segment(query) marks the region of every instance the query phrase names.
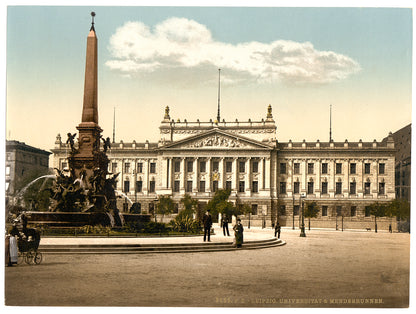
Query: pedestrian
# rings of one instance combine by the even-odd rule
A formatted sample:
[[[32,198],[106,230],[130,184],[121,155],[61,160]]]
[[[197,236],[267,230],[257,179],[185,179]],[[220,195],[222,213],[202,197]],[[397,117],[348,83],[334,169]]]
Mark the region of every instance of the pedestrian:
[[[392,226],[393,225],[389,224],[389,232],[392,233]]]
[[[226,214],[223,214],[221,220],[221,225],[223,229],[223,235],[225,236],[227,236],[225,235],[230,236],[229,231],[228,222],[229,224],[228,217]]]
[[[277,221],[275,225],[275,230],[274,234],[275,238],[277,234],[277,238],[280,239],[281,226],[280,225],[278,221]]]
[[[204,236],[204,243],[207,239],[209,243],[210,241],[211,243],[210,239],[210,235],[212,223],[212,218],[210,213],[210,209],[209,211],[208,209],[203,218]]]
[[[233,227],[235,238],[235,244],[237,248],[241,248],[243,243],[243,233],[244,229],[241,223],[241,219],[239,218],[238,217],[236,225]]]

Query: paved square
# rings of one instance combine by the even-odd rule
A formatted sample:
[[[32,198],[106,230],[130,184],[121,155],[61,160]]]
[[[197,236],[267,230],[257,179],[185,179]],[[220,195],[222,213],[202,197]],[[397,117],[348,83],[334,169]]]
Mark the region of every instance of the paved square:
[[[239,307],[407,307],[409,295],[409,271],[410,235],[399,233],[314,230],[306,230],[307,238],[300,238],[298,229],[294,230],[283,228],[281,238],[287,242],[285,246],[256,250],[229,251],[231,252],[125,255],[45,255],[41,265],[9,267],[5,269],[5,289],[6,305],[81,306],[170,306]],[[264,232],[272,234],[272,229],[245,230],[248,232]]]

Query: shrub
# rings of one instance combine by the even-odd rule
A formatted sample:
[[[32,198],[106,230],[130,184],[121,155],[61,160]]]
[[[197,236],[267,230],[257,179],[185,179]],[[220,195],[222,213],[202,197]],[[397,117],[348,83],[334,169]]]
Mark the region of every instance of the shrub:
[[[183,232],[199,233],[202,229],[200,223],[185,212],[181,212],[170,223],[171,226],[174,231]]]

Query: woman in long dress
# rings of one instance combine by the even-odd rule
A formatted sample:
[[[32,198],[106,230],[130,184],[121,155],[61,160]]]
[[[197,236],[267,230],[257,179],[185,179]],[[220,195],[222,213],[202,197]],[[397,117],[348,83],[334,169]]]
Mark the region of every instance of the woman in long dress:
[[[13,227],[10,233],[9,239],[9,243],[10,265],[17,264],[18,260],[18,252],[17,237],[19,236],[19,232],[15,224]]]
[[[243,243],[243,233],[244,229],[241,223],[241,219],[239,218],[238,217],[236,225],[233,228],[235,236],[235,243],[237,248],[241,248],[241,247]]]

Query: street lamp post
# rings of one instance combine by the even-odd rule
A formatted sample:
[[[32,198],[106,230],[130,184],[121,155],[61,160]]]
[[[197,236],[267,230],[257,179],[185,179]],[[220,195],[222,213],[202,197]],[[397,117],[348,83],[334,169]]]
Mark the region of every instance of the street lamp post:
[[[295,204],[294,206],[295,201],[295,197],[296,196],[292,195],[292,206],[293,210],[292,217],[292,230],[296,229],[295,228],[295,223],[294,219],[295,213],[295,206],[294,208]]]
[[[306,237],[305,231],[304,218],[304,202],[303,200],[306,196],[303,194],[301,194],[300,198],[302,209],[302,215],[301,230],[300,237]]]

